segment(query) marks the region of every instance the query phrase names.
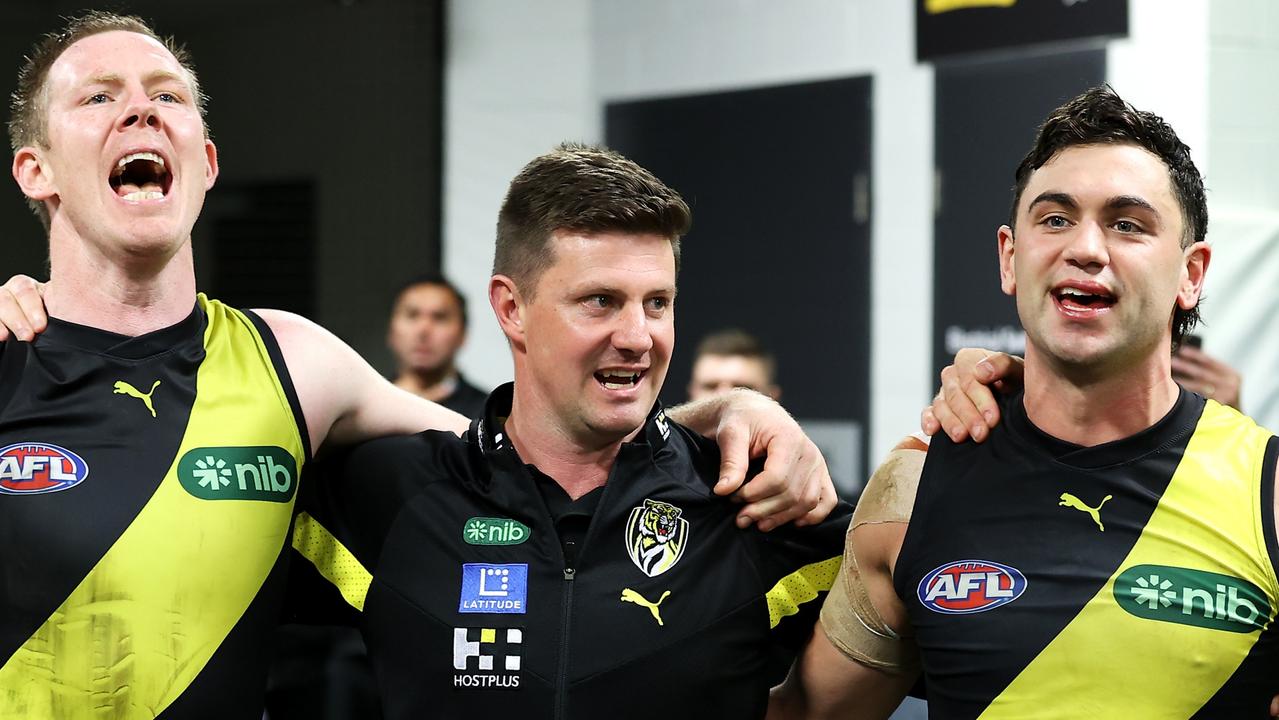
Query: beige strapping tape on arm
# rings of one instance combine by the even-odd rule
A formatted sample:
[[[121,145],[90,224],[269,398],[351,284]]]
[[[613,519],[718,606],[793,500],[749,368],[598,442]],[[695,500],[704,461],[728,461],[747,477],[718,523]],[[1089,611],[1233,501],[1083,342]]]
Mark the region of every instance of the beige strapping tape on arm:
[[[899,636],[883,619],[872,603],[861,577],[853,549],[852,534],[854,529],[866,524],[909,521],[927,446],[917,439],[909,438],[890,453],[871,478],[859,502],[848,531],[841,568],[821,611],[821,625],[832,644],[851,659],[873,668],[893,674],[912,673],[919,669],[918,652],[913,640]]]

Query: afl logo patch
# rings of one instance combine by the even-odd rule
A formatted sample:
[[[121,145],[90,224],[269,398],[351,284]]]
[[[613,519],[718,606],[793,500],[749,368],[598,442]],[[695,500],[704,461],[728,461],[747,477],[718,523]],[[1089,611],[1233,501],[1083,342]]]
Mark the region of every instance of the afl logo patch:
[[[84,481],[89,475],[88,465],[80,456],[59,446],[43,443],[18,443],[0,449],[0,494],[37,494],[54,492],[67,489]]]
[[[1023,594],[1029,584],[1024,576],[1017,568],[993,562],[980,560],[965,560],[949,563],[939,567],[927,574],[919,584],[917,592],[920,602],[929,609],[943,614],[969,614],[987,611],[1012,602]]]

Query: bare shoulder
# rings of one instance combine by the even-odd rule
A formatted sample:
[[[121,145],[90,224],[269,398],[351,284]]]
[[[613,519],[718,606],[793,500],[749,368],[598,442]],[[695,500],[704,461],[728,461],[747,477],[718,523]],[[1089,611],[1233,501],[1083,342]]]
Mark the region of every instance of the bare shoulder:
[[[909,521],[926,455],[927,443],[915,436],[908,436],[891,451],[872,474],[858,504],[852,523],[853,528],[869,524],[892,523],[905,523]]]
[[[336,336],[315,322],[291,312],[267,309],[254,309],[274,335],[295,388],[311,435],[312,447],[319,447],[336,421],[349,411],[355,395],[362,391],[373,371],[352,349]],[[341,378],[343,382],[334,382],[334,378]]]
[[[281,345],[283,350],[286,343],[292,347],[310,342],[340,342],[334,335],[316,323],[300,315],[285,311],[270,309],[254,309],[253,311],[265,322]]]

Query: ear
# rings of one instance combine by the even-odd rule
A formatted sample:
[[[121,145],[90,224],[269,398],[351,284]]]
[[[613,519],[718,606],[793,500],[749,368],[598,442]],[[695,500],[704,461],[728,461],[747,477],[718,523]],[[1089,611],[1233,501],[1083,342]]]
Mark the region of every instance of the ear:
[[[206,165],[206,191],[213,187],[219,172],[218,163],[218,155],[217,148],[211,140],[207,139],[205,141]]]
[[[1178,306],[1184,310],[1190,310],[1198,304],[1211,255],[1211,248],[1206,242],[1200,241],[1188,246],[1183,252],[1183,266],[1177,298]]]
[[[491,277],[488,290],[490,303],[497,318],[499,325],[513,347],[523,349],[525,343],[524,312],[525,305],[514,281],[510,277],[498,274]]]
[[[1015,241],[1012,228],[1007,225],[1002,225],[997,232],[1001,288],[1006,295],[1015,296],[1016,292],[1015,265],[1014,267]]]
[[[39,149],[34,147],[24,147],[15,152],[12,168],[12,175],[22,191],[28,198],[38,201],[48,200],[57,194],[51,170],[44,165]]]

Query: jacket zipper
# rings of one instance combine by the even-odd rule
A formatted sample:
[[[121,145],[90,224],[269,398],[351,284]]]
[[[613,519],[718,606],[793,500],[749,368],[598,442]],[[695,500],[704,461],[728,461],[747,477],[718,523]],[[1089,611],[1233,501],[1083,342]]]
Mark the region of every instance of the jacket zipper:
[[[558,720],[562,720],[566,717],[568,664],[571,612],[575,574],[575,568],[570,567],[571,563],[566,561],[563,571],[564,583],[562,597],[562,610],[560,648],[556,684],[556,692],[554,704],[554,717]]]

